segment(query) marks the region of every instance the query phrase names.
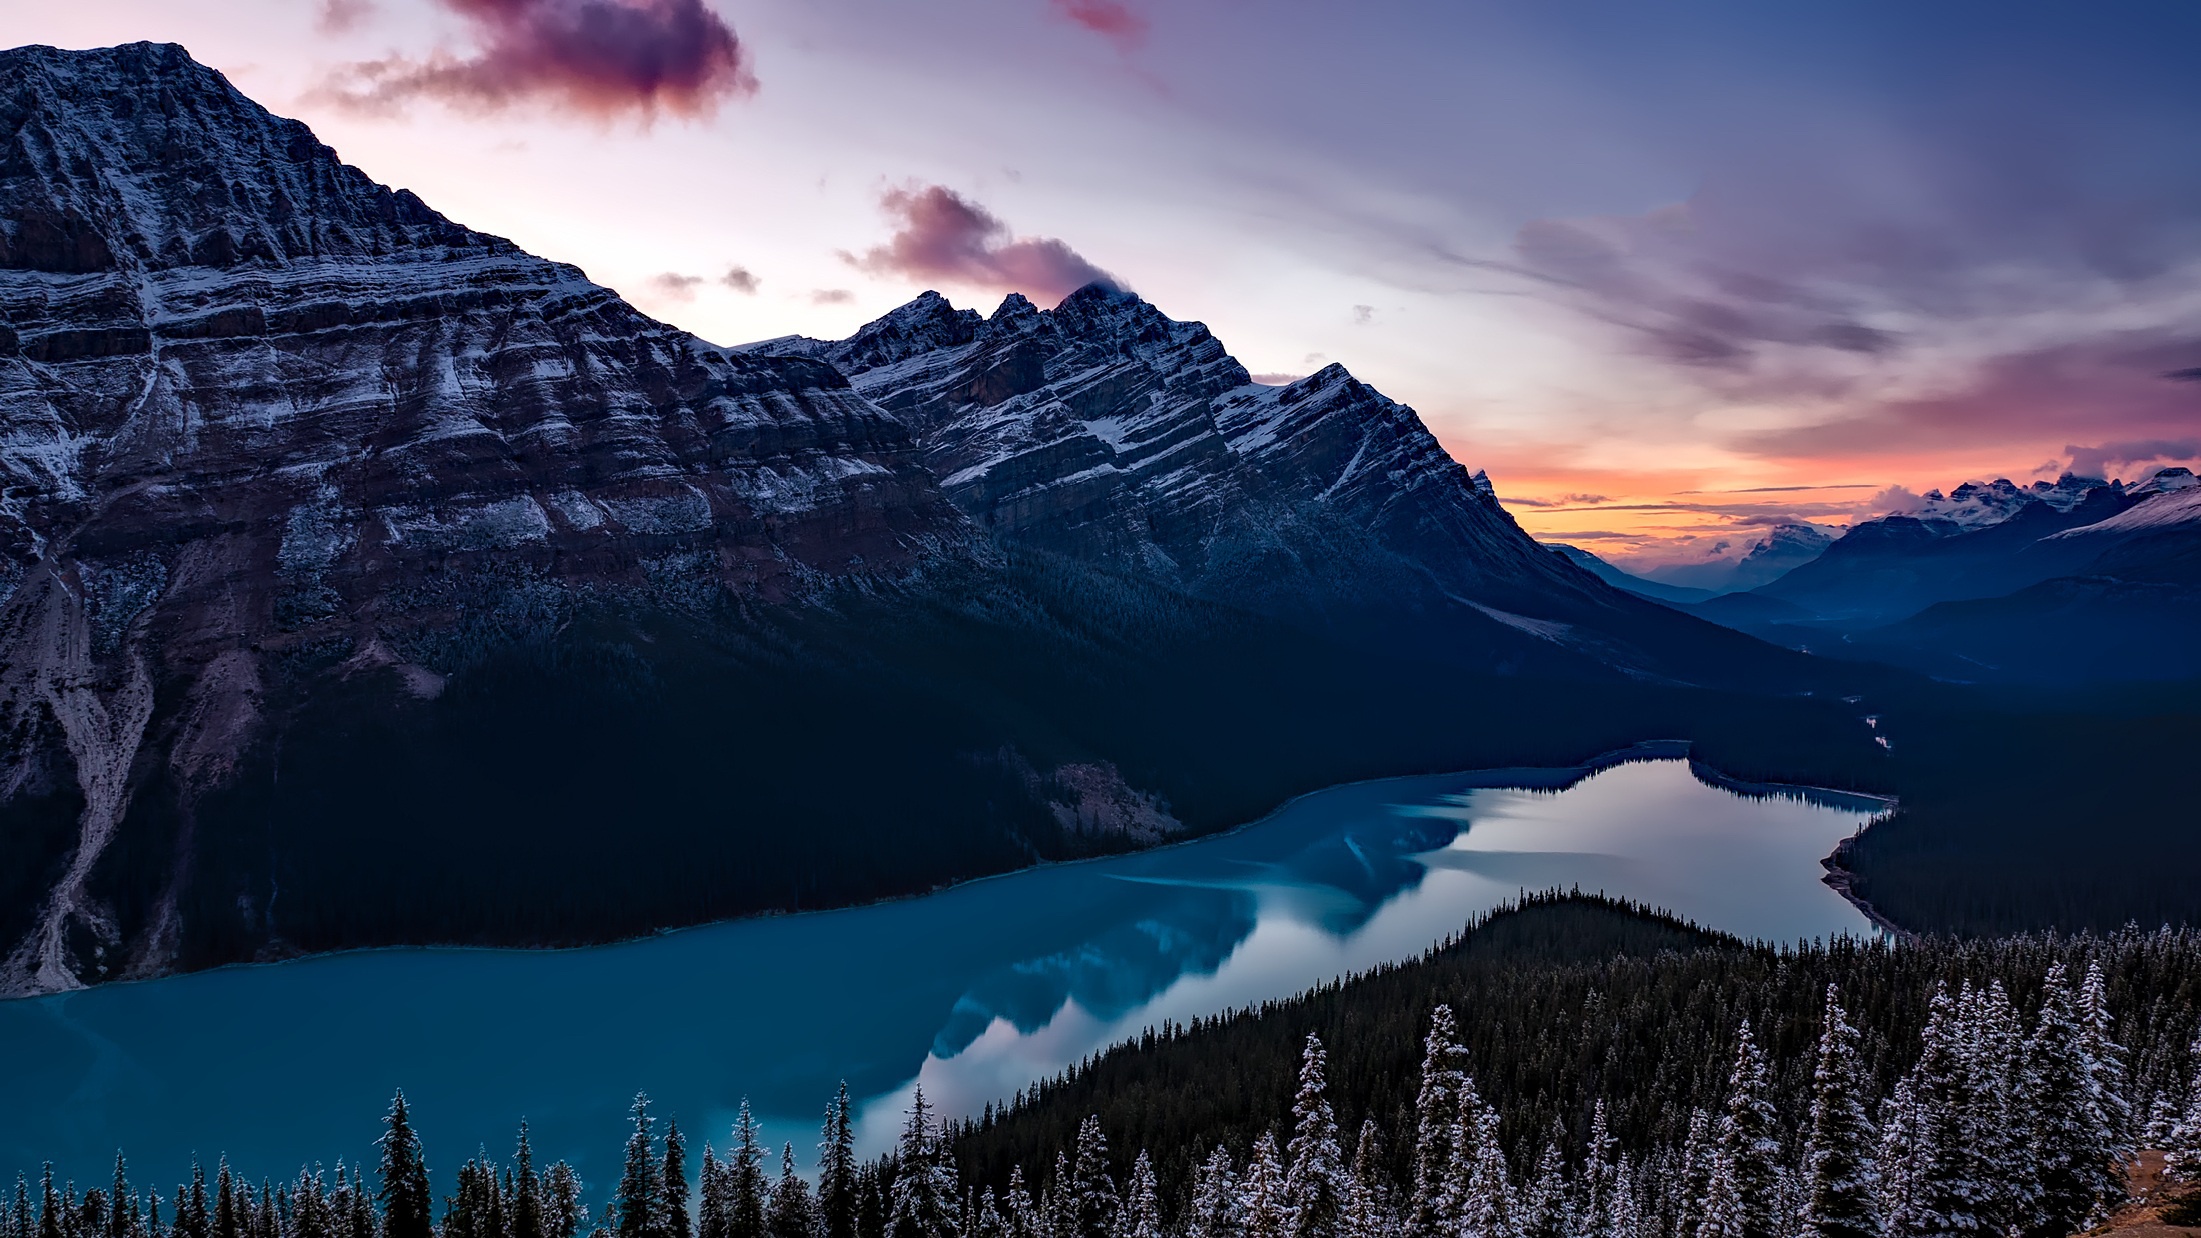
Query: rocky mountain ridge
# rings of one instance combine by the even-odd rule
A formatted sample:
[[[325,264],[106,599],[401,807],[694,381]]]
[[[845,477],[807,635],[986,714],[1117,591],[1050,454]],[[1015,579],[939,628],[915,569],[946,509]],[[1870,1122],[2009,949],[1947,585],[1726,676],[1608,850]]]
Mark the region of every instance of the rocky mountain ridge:
[[[85,798],[78,841],[35,926],[0,967],[0,989],[67,987],[85,955],[121,948],[114,926],[81,894],[153,752],[187,789],[221,784],[261,724],[268,655],[344,641],[356,672],[395,666],[423,694],[439,682],[402,652],[404,631],[448,627],[467,603],[447,587],[471,569],[527,575],[550,587],[707,580],[756,597],[785,596],[813,574],[902,565],[973,534],[919,463],[910,434],[823,364],[725,353],[645,317],[579,272],[450,222],[407,193],[378,186],[294,122],[271,116],[175,46],[140,44],[86,53],[27,47],[0,57],[0,537],[1,797],[75,781]]]
[[[1672,648],[1702,639],[1703,630],[1604,582],[1529,538],[1498,503],[1488,477],[1454,461],[1414,413],[1335,366],[1282,386],[1259,385],[1202,323],[1174,321],[1132,293],[1095,283],[1047,311],[1012,293],[987,317],[928,292],[838,342],[788,337],[743,346],[746,353],[824,360],[847,374],[854,388],[908,423],[950,500],[994,536],[1168,582],[1189,593],[1341,631],[1373,623],[1389,631],[1445,629],[1444,646],[1464,653],[1529,637],[1564,656],[1638,675],[1684,674]]]

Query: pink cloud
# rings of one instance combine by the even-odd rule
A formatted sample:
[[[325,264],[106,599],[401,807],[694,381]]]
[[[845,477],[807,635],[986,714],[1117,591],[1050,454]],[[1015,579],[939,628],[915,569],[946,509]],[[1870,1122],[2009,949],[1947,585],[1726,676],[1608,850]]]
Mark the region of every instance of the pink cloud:
[[[1116,0],[1051,0],[1054,11],[1063,18],[1087,30],[1110,39],[1123,51],[1128,52],[1143,44],[1149,29],[1148,19]]]
[[[1086,284],[1119,282],[1056,238],[1014,237],[1006,224],[988,211],[941,185],[891,190],[881,197],[883,209],[899,223],[889,243],[845,258],[863,271],[920,282],[943,282],[1003,292],[1019,292],[1051,305]]]
[[[323,33],[332,35],[346,33],[360,25],[374,15],[375,7],[371,0],[322,0],[316,24]]]
[[[400,56],[349,65],[324,93],[360,110],[387,111],[419,97],[462,107],[487,111],[534,100],[604,119],[627,113],[651,119],[662,112],[684,117],[711,116],[725,101],[754,93],[756,86],[745,49],[728,23],[701,0],[437,0],[472,25],[478,47],[470,57],[439,51],[421,60]]]

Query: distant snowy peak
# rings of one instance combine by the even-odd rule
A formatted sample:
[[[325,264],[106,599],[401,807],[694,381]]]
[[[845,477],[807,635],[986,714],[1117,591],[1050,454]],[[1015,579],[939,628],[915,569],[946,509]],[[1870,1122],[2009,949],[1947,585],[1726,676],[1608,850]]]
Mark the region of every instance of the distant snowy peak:
[[[2055,539],[2075,539],[2113,535],[2140,535],[2201,528],[2201,482],[2187,469],[2166,470],[2127,494],[2141,493],[2144,486],[2146,498],[2111,518],[2051,535]]]
[[[1939,490],[1928,491],[1920,500],[1891,512],[1888,516],[1915,519],[1936,535],[1970,532],[2002,523],[2033,504],[2042,504],[2060,513],[2070,513],[2093,498],[2104,494],[2132,499],[2183,490],[2201,483],[2189,467],[2164,468],[2146,479],[2127,486],[2123,481],[2065,473],[2054,482],[2037,481],[2023,488],[2005,478],[1986,483],[1966,482],[1945,495]]]

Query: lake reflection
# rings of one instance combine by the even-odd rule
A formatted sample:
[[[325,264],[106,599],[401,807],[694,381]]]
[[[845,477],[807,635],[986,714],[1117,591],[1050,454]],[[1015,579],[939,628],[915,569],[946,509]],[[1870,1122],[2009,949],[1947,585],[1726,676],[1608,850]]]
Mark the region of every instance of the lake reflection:
[[[824,1100],[842,1077],[864,1102],[863,1143],[885,1147],[917,1082],[950,1113],[971,1112],[1161,1019],[1182,1021],[1296,992],[1340,973],[1412,956],[1519,890],[1574,886],[1632,897],[1743,935],[1783,939],[1869,931],[1863,917],[1820,882],[1819,859],[1878,808],[1857,797],[1743,796],[1704,784],[1679,760],[1657,760],[1581,772],[1516,770],[1379,781],[1318,792],[1235,834],[1137,855],[1019,872],[919,898],[858,909],[728,923],[610,947],[567,951],[382,950],[227,970],[0,1005],[0,1173],[54,1159],[60,1172],[95,1181],[121,1145],[148,1181],[173,1182],[193,1155],[223,1155],[251,1177],[294,1173],[298,1159],[367,1156],[390,1092],[403,1085],[440,1171],[484,1145],[501,1155],[520,1116],[530,1119],[538,1150],[573,1159],[598,1195],[616,1179],[625,1099],[644,1089],[698,1141],[723,1142],[737,1102],[750,1096],[774,1140],[792,1139],[807,1160]]]

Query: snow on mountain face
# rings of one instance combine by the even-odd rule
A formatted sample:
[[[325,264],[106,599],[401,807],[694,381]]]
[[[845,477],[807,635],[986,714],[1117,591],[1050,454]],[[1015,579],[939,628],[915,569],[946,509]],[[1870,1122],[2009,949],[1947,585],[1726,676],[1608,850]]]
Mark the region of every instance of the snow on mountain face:
[[[1518,606],[1597,589],[1575,568],[1533,544],[1498,506],[1489,484],[1451,459],[1410,409],[1389,400],[1335,365],[1284,387],[1259,386],[1202,324],[1171,320],[1135,295],[1093,284],[1046,312],[1013,294],[987,319],[929,292],[842,341],[776,340],[749,348],[825,359],[849,375],[854,387],[913,426],[948,496],[981,525],[1029,544],[1154,573],[1196,593],[1284,611],[1378,596],[1409,604],[1446,596]]]
[[[456,623],[466,606],[448,582],[477,569],[563,588],[650,587],[703,580],[770,597],[810,574],[910,562],[928,546],[970,534],[919,463],[908,429],[863,400],[830,368],[796,358],[729,355],[645,317],[577,271],[460,226],[344,164],[301,124],[269,115],[177,47],[141,44],[81,53],[33,46],[0,53],[0,721],[0,799],[72,776],[84,797],[80,844],[31,935],[0,969],[0,992],[71,987],[86,955],[116,947],[114,924],[81,893],[123,809],[141,747],[157,736],[174,781],[188,788],[218,784],[260,725],[271,658],[341,647],[362,667],[394,664],[406,630]],[[400,667],[422,693],[436,688],[432,673]]]
[[[2188,469],[2164,470],[2144,485],[2147,498],[2119,514],[2097,522],[2051,535],[2052,540],[2166,532],[2182,529],[2201,529],[2201,482]],[[2143,493],[2142,487],[2134,487],[2127,495]]]

